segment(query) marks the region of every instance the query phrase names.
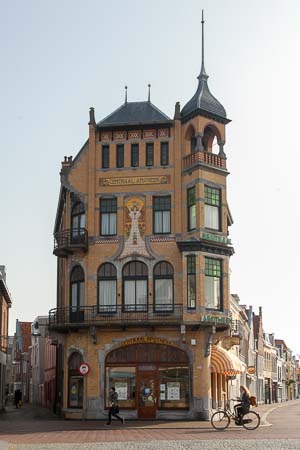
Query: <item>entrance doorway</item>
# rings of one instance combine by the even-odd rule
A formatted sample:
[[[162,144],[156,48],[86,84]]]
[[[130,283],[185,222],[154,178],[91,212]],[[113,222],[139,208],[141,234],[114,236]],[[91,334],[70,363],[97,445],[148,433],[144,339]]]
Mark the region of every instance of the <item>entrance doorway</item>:
[[[143,372],[145,371],[140,371],[137,378],[138,410],[138,418],[145,419],[155,419],[156,417],[157,403],[158,399],[157,394],[158,394],[157,385],[157,371],[151,371]]]

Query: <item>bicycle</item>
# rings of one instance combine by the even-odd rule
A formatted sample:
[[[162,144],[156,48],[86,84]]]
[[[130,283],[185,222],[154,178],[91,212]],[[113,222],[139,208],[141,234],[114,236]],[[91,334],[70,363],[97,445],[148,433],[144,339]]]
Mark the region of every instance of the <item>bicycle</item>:
[[[229,425],[232,418],[236,424],[239,419],[237,415],[231,410],[230,405],[230,401],[235,401],[239,402],[240,401],[235,399],[231,399],[226,402],[225,409],[220,409],[213,414],[211,418],[211,424],[216,430],[221,431],[226,429]],[[245,429],[250,430],[254,430],[258,428],[260,424],[260,418],[259,414],[253,411],[249,410],[250,411],[242,416],[241,424]]]

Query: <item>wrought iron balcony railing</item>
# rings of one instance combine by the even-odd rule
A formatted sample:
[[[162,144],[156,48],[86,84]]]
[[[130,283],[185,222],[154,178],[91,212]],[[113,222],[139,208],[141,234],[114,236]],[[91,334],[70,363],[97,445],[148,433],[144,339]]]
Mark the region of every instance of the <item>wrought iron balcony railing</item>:
[[[226,170],[226,159],[219,156],[213,153],[207,151],[201,152],[203,151],[199,151],[197,152],[191,153],[184,157],[183,160],[183,168],[186,169],[190,168],[194,166],[200,165],[204,163],[221,169]]]
[[[106,327],[119,326],[152,326],[156,324],[168,326],[167,325],[181,324],[183,319],[183,305],[163,305],[136,305],[136,307],[131,306],[102,306],[96,305],[77,308],[71,307],[62,307],[49,310],[49,328],[56,329],[86,327],[94,325]]]
[[[72,229],[68,229],[55,233],[54,238],[54,249],[53,253],[57,256],[65,257],[77,251],[82,251],[86,252],[88,248],[88,231],[84,228],[76,228]]]

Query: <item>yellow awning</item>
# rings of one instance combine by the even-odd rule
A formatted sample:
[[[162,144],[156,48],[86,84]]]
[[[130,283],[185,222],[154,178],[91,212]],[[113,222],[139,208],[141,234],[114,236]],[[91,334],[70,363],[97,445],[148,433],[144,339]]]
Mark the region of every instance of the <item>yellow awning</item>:
[[[241,373],[245,371],[245,369],[242,363],[237,356],[221,347],[219,345],[215,345],[212,347],[211,358],[211,372],[217,373],[221,373],[227,375],[235,375]]]

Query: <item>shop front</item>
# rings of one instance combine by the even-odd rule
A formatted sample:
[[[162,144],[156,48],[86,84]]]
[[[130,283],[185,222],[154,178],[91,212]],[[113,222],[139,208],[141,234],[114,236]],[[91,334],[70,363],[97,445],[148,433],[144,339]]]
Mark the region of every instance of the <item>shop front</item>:
[[[146,419],[157,419],[161,411],[180,410],[189,410],[191,395],[190,369],[189,358],[185,351],[175,346],[164,343],[133,343],[123,345],[112,351],[107,355],[105,368],[106,372],[105,388],[106,396],[106,408],[109,407],[109,388],[114,386],[118,395],[120,409],[135,410],[137,418]]]

